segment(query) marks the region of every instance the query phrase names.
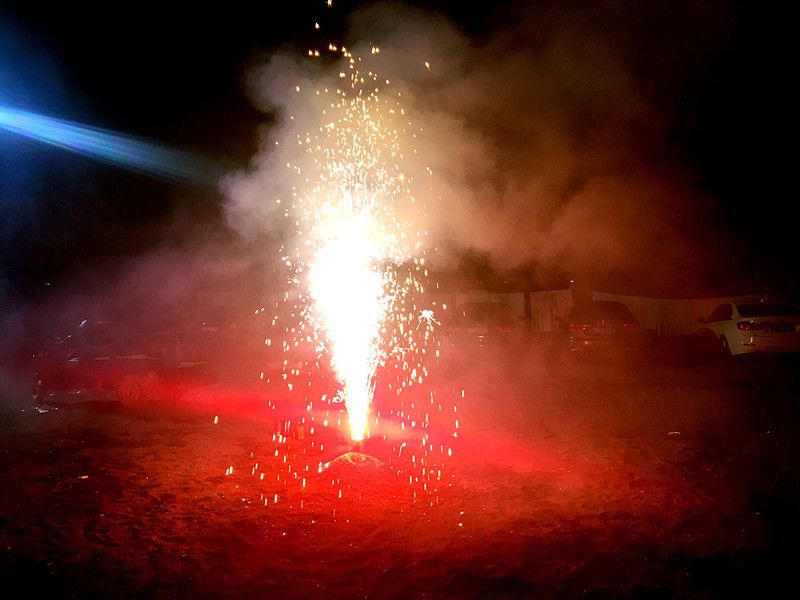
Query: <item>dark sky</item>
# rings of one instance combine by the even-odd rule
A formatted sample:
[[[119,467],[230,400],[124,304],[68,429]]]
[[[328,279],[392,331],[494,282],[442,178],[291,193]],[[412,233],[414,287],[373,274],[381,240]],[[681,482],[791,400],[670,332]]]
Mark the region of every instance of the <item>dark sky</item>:
[[[3,2],[0,6],[0,105],[12,106],[120,131],[199,153],[228,164],[243,165],[256,150],[256,130],[267,118],[250,106],[244,92],[243,72],[259,55],[288,44],[303,48],[315,21],[321,19],[330,32],[344,31],[347,16],[359,3],[336,1],[332,11],[322,1],[277,3],[228,1],[206,8],[145,0],[134,4],[100,3]],[[790,91],[788,19],[751,2],[606,2],[609,48],[630,58],[629,66],[643,92],[665,117],[664,144],[655,150],[682,164],[699,190],[716,201],[715,224],[737,244],[739,252],[708,287],[718,286],[720,293],[774,289],[796,295],[798,289],[798,261],[794,243],[798,223],[790,218],[794,194],[789,184],[789,156],[783,148],[791,143],[793,96]],[[196,227],[222,225],[221,194],[212,188],[167,182],[105,165],[0,130],[0,277],[23,287],[68,278],[88,267],[120,262],[170,238],[177,244],[196,236]],[[479,45],[532,5],[548,7],[554,19],[574,20],[574,31],[597,28],[578,3],[485,3],[444,2],[431,3]],[[519,44],[537,52],[536,39],[520,39]]]

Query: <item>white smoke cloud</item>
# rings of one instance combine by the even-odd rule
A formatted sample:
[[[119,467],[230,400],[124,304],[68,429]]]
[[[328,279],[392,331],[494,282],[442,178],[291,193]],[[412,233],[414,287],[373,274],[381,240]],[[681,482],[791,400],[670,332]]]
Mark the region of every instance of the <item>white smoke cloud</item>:
[[[443,16],[401,5],[379,5],[357,12],[350,21],[353,55],[365,57],[402,97],[412,123],[420,128],[414,157],[405,157],[404,166],[416,181],[418,197],[427,205],[430,244],[440,249],[439,260],[446,260],[444,249],[469,248],[488,253],[496,265],[506,268],[533,264],[537,269],[598,274],[623,271],[644,284],[700,278],[715,262],[698,238],[723,240],[718,231],[706,230],[715,210],[711,202],[693,190],[691,174],[677,163],[667,148],[668,119],[650,98],[657,85],[636,71],[637,59],[632,53],[635,19],[606,18],[601,8],[569,8],[566,18],[547,6],[520,14],[476,41],[468,38]],[[226,180],[228,221],[247,236],[286,234],[286,213],[294,185],[302,185],[303,151],[294,138],[304,127],[314,131],[325,118],[315,96],[295,91],[336,85],[342,63],[281,52],[249,72],[248,89],[254,104],[277,119],[262,134],[261,149],[248,170]],[[381,47],[379,56],[369,53],[373,45]],[[286,168],[287,163],[301,167],[301,173]]]

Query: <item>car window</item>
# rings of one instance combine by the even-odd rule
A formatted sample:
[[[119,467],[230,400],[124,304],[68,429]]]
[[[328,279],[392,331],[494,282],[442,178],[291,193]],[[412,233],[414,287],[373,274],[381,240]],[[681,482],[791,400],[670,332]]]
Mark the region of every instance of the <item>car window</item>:
[[[778,316],[796,316],[800,315],[800,308],[794,305],[786,303],[754,303],[752,304],[737,304],[737,309],[742,317],[755,317]]]
[[[603,321],[621,323],[629,323],[635,320],[629,309],[623,303],[616,301],[595,301],[585,304],[579,304],[574,306],[570,313],[569,319],[569,323],[574,324],[579,324],[584,323],[588,324]]]
[[[506,304],[497,302],[472,302],[459,306],[455,316],[456,320],[465,323],[471,323],[478,322],[486,324],[507,326],[512,324],[513,322],[510,306]]]
[[[47,344],[44,351],[45,355],[56,357],[61,356],[74,351],[74,344],[71,336],[59,337],[51,339]]]
[[[182,361],[189,362],[206,362],[212,360],[214,351],[219,339],[215,333],[210,331],[204,331],[200,332],[181,334],[178,338],[177,355]]]
[[[176,353],[178,340],[177,335],[165,333],[141,333],[127,336],[124,337],[125,351],[126,354],[141,354],[158,358],[172,358]]]
[[[110,356],[114,355],[116,350],[114,338],[110,335],[106,334],[95,334],[88,337],[86,350],[89,356]]]
[[[620,322],[629,322],[634,320],[632,315],[628,308],[621,302],[598,302],[598,310],[605,320],[614,320]]]
[[[709,323],[710,322],[722,321],[731,319],[733,311],[733,308],[731,304],[721,304],[714,309],[708,319]]]

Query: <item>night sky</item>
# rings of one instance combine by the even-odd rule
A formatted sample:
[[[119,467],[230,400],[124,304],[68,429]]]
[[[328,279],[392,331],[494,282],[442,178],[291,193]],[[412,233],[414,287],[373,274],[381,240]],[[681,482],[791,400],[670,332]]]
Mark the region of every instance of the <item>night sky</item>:
[[[792,129],[789,58],[788,18],[746,2],[619,2],[602,3],[602,19],[579,2],[483,4],[468,9],[463,1],[415,4],[442,13],[477,46],[507,30],[516,17],[532,9],[566,24],[578,36],[588,33],[606,41],[609,53],[622,58],[638,89],[663,119],[659,143],[650,149],[658,164],[673,164],[715,208],[703,214],[709,227],[724,234],[723,256],[705,276],[707,285],[640,286],[627,281],[624,291],[723,294],[772,290],[792,296],[798,293],[797,222],[791,218],[794,193],[789,184],[789,136]],[[257,131],[270,117],[254,109],[245,94],[244,77],[248,65],[280,47],[305,49],[317,19],[333,37],[346,36],[348,17],[361,3],[336,1],[330,10],[321,1],[276,3],[226,2],[207,9],[195,4],[179,8],[150,0],[134,4],[48,3],[0,3],[0,104],[115,130],[193,152],[232,167],[243,167],[257,150]],[[0,276],[12,289],[31,290],[51,281],[64,282],[88,269],[120,264],[169,240],[170,244],[193,243],[201,229],[234,244],[237,234],[226,231],[221,191],[209,186],[176,183],[123,170],[0,130]],[[542,40],[523,36],[515,42],[522,52],[542,52]],[[686,223],[693,236],[703,236],[705,223]]]

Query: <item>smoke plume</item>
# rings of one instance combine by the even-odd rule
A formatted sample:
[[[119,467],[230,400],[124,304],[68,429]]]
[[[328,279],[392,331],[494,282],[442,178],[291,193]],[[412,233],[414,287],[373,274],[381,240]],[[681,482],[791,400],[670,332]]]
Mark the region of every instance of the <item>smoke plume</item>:
[[[621,274],[640,288],[690,287],[716,267],[717,259],[708,248],[725,246],[722,234],[712,226],[716,206],[696,190],[691,170],[678,160],[669,140],[674,126],[668,106],[679,89],[678,74],[689,68],[717,48],[724,38],[725,25],[712,28],[723,33],[702,37],[708,23],[720,18],[712,3],[676,7],[671,13],[653,3],[637,4],[636,15],[627,14],[625,3],[612,2],[597,4],[545,3],[536,8],[509,5],[493,14],[494,22],[469,36],[443,16],[402,5],[376,6],[359,11],[351,17],[350,50],[391,82],[392,91],[401,93],[411,121],[418,129],[416,153],[403,164],[415,180],[417,196],[427,205],[429,240],[443,262],[467,249],[489,255],[496,268],[526,267],[543,272],[556,269],[565,274],[590,274],[598,281]],[[328,41],[323,34],[318,45],[323,58],[308,58],[295,52],[276,53],[250,70],[247,81],[252,102],[276,119],[263,133],[261,149],[248,170],[226,181],[228,221],[244,235],[284,237],[292,191],[303,178],[286,165],[304,165],[303,147],[296,142],[298,129],[315,130],[324,123],[323,109],[314,96],[296,91],[335,86],[343,63],[324,57]]]

